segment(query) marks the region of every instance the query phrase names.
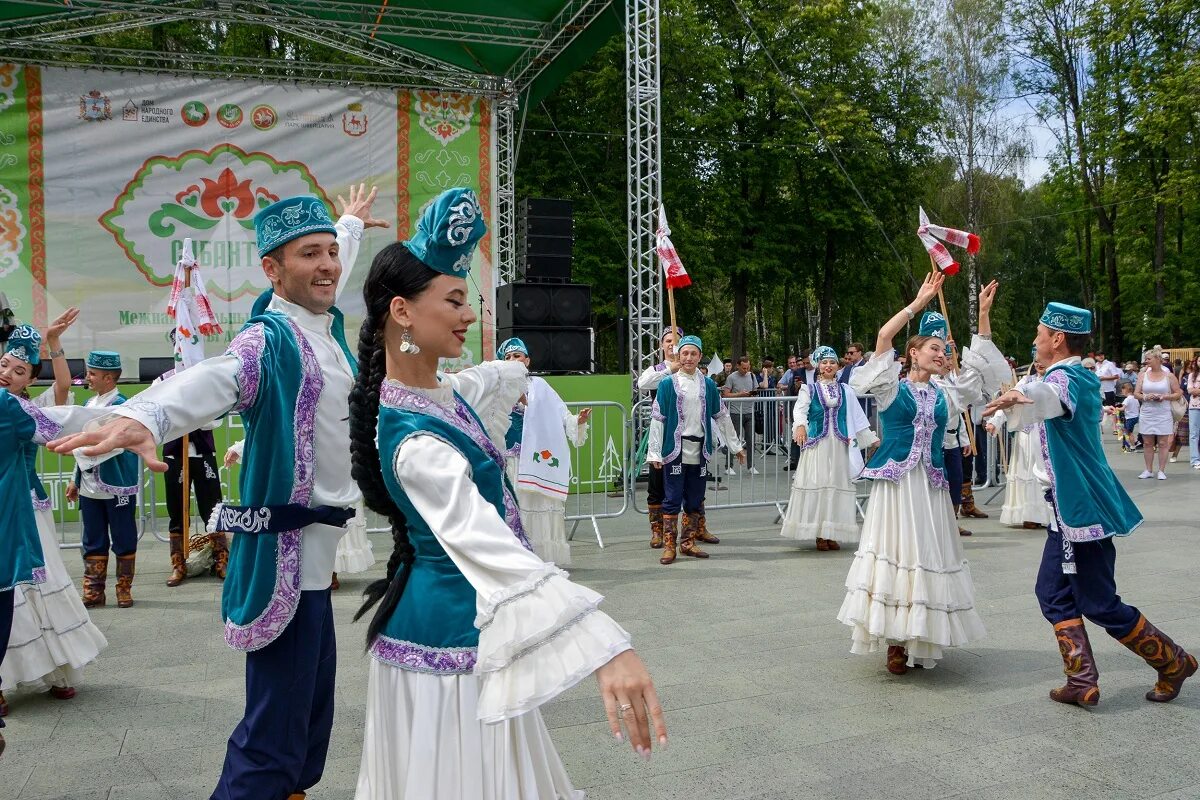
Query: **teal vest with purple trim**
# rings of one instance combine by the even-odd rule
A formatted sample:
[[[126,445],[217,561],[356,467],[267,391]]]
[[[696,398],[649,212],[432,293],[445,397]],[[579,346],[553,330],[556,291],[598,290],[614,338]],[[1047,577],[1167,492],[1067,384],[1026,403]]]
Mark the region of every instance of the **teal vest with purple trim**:
[[[942,445],[949,416],[947,403],[943,392],[932,383],[924,387],[915,387],[906,379],[900,382],[896,397],[888,407],[880,412],[882,442],[862,473],[864,477],[898,482],[903,475],[919,465],[924,465],[930,485],[936,488],[948,489],[949,485],[945,475]]]
[[[141,477],[138,456],[131,451],[123,451],[89,471],[95,479],[98,488],[115,496],[120,497],[136,495],[139,487]],[[109,407],[119,406],[128,401],[119,391]],[[75,485],[81,484],[81,470],[76,466],[75,475]]]
[[[1038,426],[1037,436],[1050,480],[1057,525],[1063,537],[1075,543],[1131,534],[1142,522],[1143,517],[1109,466],[1103,451],[1100,430],[1102,411],[1098,377],[1078,364],[1051,367],[1042,378],[1042,383],[1055,389],[1065,413]]]
[[[483,499],[492,505],[527,549],[529,545],[523,531],[515,500],[504,471],[503,456],[490,439],[473,409],[455,392],[453,409],[440,405],[425,395],[387,381],[381,388],[377,436],[384,481],[392,500],[407,518],[407,536],[416,553],[403,595],[370,648],[373,658],[404,670],[437,674],[470,674],[476,663],[479,632],[475,627],[477,593],[445,551],[427,522],[423,519],[396,478],[394,466],[399,449],[411,436],[433,436],[456,450],[469,462],[471,478]]]
[[[802,451],[815,446],[831,432],[842,442],[848,444],[850,438],[847,428],[847,399],[844,384],[838,383],[831,384],[840,394],[840,402],[835,408],[828,406],[824,387],[831,385],[818,382],[810,385],[810,401],[806,432],[807,438],[805,444],[801,446]]]
[[[324,381],[317,358],[298,326],[284,314],[266,309],[273,293],[269,290],[256,300],[252,315],[226,351],[242,362],[237,377],[240,402],[234,410],[241,414],[246,431],[239,487],[243,506],[310,505],[314,481],[316,412]],[[301,528],[277,533],[268,531],[237,535],[231,543],[228,570],[221,594],[226,643],[237,650],[254,651],[274,641],[291,621],[299,602],[301,587]],[[357,366],[345,343],[341,313],[331,308],[334,321],[332,332],[353,370]]]
[[[8,591],[21,584],[41,583],[45,578],[45,565],[31,500],[31,488],[26,460],[28,444],[32,441],[45,441],[57,434],[57,427],[47,421],[32,404],[13,395],[6,389],[0,389],[0,503],[6,517],[0,530],[0,591]]]
[[[682,373],[676,373],[658,383],[656,395],[651,412],[653,418],[663,423],[662,452],[664,463],[669,462],[680,456],[682,449],[682,431],[685,425],[681,417],[682,410],[678,400],[678,393],[676,383]],[[706,376],[702,376],[705,393],[702,402],[704,440],[701,453],[705,462],[710,459],[714,449],[714,439],[712,429],[712,420],[723,413],[729,414],[716,383]]]

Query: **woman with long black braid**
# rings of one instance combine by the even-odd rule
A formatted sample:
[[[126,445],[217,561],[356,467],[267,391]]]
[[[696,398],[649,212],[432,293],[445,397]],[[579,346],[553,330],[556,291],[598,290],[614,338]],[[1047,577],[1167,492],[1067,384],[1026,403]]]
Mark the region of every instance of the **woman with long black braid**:
[[[532,800],[577,797],[537,708],[595,671],[615,738],[623,739],[622,722],[637,753],[649,759],[652,717],[659,744],[666,744],[666,728],[650,677],[631,647],[628,634],[597,608],[603,597],[569,581],[566,573],[534,556],[524,535],[500,450],[512,406],[526,388],[526,370],[521,362],[489,362],[450,377],[437,373],[438,359],[460,357],[467,329],[474,320],[465,280],[474,246],[487,229],[473,191],[452,188],[430,203],[412,240],[388,246],[376,256],[364,286],[366,314],[359,342],[360,371],[350,397],[352,473],[368,506],[391,519],[394,545],[385,579],[369,586],[360,617],[374,607],[367,633],[370,664],[364,746],[356,800]]]

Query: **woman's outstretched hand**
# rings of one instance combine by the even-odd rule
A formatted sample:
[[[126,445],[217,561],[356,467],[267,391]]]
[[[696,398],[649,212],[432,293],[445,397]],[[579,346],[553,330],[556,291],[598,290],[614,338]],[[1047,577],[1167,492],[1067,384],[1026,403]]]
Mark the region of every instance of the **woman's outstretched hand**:
[[[918,311],[938,296],[939,291],[941,290],[946,276],[940,272],[931,272],[926,275],[922,285],[918,292],[914,305]]]
[[[667,731],[661,705],[657,697],[652,680],[639,656],[631,649],[620,653],[595,672],[613,736],[619,741],[623,739],[622,723],[635,752],[649,761],[652,746],[651,720],[659,746],[667,746]]]

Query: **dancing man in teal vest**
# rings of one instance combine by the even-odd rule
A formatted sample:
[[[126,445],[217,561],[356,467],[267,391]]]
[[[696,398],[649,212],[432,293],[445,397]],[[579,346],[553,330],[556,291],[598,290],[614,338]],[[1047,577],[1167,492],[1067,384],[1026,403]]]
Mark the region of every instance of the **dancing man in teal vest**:
[[[690,557],[707,558],[708,554],[694,545],[701,529],[708,463],[715,448],[713,421],[720,427],[720,433],[730,451],[736,453],[739,463],[745,464],[745,448],[733,426],[728,409],[715,383],[697,370],[703,353],[700,337],[689,335],[680,339],[678,351],[679,370],[659,382],[652,410],[652,419],[646,460],[652,468],[664,470],[664,496],[663,505],[664,546],[660,564],[671,564],[676,559],[677,525],[681,508],[685,512],[679,552]]]
[[[1012,428],[1033,426],[1034,445],[1040,444],[1043,458],[1035,462],[1034,473],[1045,488],[1053,510],[1035,590],[1044,616],[1054,627],[1068,682],[1050,693],[1051,700],[1091,707],[1099,702],[1098,673],[1083,619],[1088,618],[1158,671],[1158,680],[1145,699],[1165,703],[1176,698],[1183,682],[1197,671],[1197,661],[1118,596],[1115,578],[1116,549],[1112,537],[1130,535],[1142,522],[1142,516],[1109,467],[1101,444],[1101,396],[1097,375],[1081,366],[1081,358],[1092,336],[1092,314],[1088,310],[1051,302],[1043,313],[1034,342],[1038,362],[1051,365],[1041,381],[1010,390],[987,406],[987,413],[1005,409]]]
[[[224,355],[204,361],[139,394],[115,412],[123,418],[89,434],[54,442],[55,451],[87,444],[86,455],[98,456],[120,447],[139,453],[156,472],[167,468],[156,456],[156,444],[178,437],[234,410],[241,414],[246,430],[239,506],[218,505],[208,529],[235,533],[221,602],[227,643],[247,653],[245,715],[231,736],[220,781],[212,797],[218,800],[280,800],[299,796],[319,781],[324,767],[333,717],[336,652],[329,587],[337,545],[361,495],[350,475],[348,397],[357,367],[345,341],[342,313],[333,305],[350,272],[364,227],[387,225],[369,215],[375,192],[357,188],[336,226],[321,199],[309,196],[288,197],[262,209],[254,216],[258,247],[271,288],[255,302],[252,315]]]
[[[81,470],[78,466],[66,491],[67,500],[78,501],[82,523],[82,548],[85,565],[84,573],[83,604],[88,608],[104,606],[110,548],[117,559],[116,571],[117,577],[116,593],[118,608],[129,608],[133,603],[131,589],[134,576],[138,535],[136,520],[136,497],[141,478],[137,455],[126,451],[92,469]],[[97,394],[85,403],[88,408],[117,407],[127,400],[116,388],[122,369],[120,354],[109,351],[92,351],[87,356],[85,377],[88,387]]]

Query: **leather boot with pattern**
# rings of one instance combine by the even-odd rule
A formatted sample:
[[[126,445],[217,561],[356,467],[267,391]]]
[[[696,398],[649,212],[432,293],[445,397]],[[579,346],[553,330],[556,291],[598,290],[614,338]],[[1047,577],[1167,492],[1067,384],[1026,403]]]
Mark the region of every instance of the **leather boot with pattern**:
[[[212,547],[213,563],[211,569],[211,573],[223,581],[226,576],[229,556],[228,541],[225,533],[221,532],[211,533],[209,539]]]
[[[131,607],[134,603],[131,592],[131,588],[135,572],[136,554],[117,556],[117,575],[116,592],[118,609]]]
[[[887,650],[886,663],[886,667],[889,672],[893,674],[900,675],[906,674],[908,670],[907,662],[908,658],[905,650],[903,646],[889,646]]]
[[[961,512],[963,516],[980,519],[990,518],[988,514],[977,507],[973,497],[973,487],[969,481],[965,481],[963,486],[962,497]]]
[[[661,505],[649,505],[648,510],[649,521],[651,532],[650,548],[654,549],[659,549],[663,547],[663,513],[661,509]]]
[[[1154,702],[1169,702],[1179,694],[1183,682],[1197,672],[1198,665],[1196,657],[1186,652],[1144,617],[1140,616],[1132,631],[1126,636],[1119,639],[1120,643],[1142,658],[1152,667],[1158,671],[1158,680],[1153,687],[1145,696],[1147,700]]]
[[[680,545],[680,553],[690,557],[705,559],[709,557],[708,553],[696,547],[696,537],[699,530],[700,518],[699,513],[684,513]]]
[[[87,608],[103,607],[106,603],[106,596],[105,591],[109,557],[105,555],[93,555],[84,557],[85,565],[82,598],[83,605]]]
[[[708,531],[706,521],[706,514],[702,511],[698,513],[699,523],[696,538],[699,542],[710,544],[720,544],[720,539]]]
[[[1059,622],[1053,626],[1064,665],[1064,674],[1068,677],[1065,686],[1050,690],[1049,695],[1052,700],[1060,703],[1084,706],[1094,706],[1099,702],[1098,673],[1087,633],[1081,617]]]
[[[169,537],[170,559],[172,570],[166,582],[167,587],[177,587],[187,578],[186,563],[183,556],[183,538],[182,533],[170,533]]]
[[[677,553],[676,549],[677,543],[678,515],[668,514],[663,514],[663,554],[660,559],[660,564],[664,565],[668,565],[676,561]]]

